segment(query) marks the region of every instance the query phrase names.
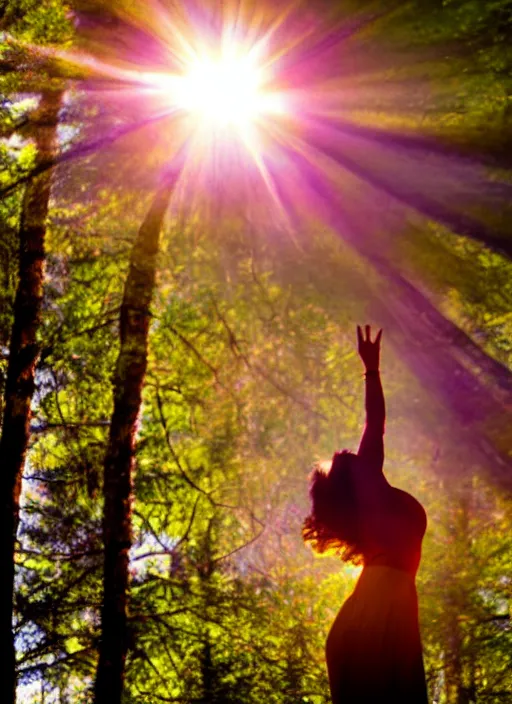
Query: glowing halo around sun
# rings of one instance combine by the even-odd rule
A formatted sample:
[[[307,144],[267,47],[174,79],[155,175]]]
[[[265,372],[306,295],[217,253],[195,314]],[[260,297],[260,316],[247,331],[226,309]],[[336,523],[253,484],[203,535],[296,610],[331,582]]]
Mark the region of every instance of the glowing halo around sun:
[[[90,75],[88,86],[94,103],[95,96],[104,96],[108,111],[119,99],[119,114],[115,118],[123,124],[125,110],[135,116],[134,127],[147,123],[147,143],[141,126],[137,148],[154,156],[157,163],[163,161],[163,172],[171,172],[179,163],[180,175],[175,188],[175,201],[188,204],[224,201],[242,206],[244,199],[253,205],[258,197],[270,197],[273,206],[265,212],[277,210],[282,220],[284,211],[277,176],[279,165],[286,160],[285,151],[295,134],[301,111],[302,99],[289,76],[285,78],[282,71],[288,41],[283,26],[288,13],[254,24],[249,16],[242,21],[240,11],[233,17],[227,8],[222,20],[209,21],[209,14],[197,11],[193,1],[186,12],[170,15],[151,0],[147,19],[137,18],[134,28],[140,24],[147,33],[154,36],[155,64],[146,59],[145,47],[138,50],[142,60],[136,64],[137,53],[130,55],[130,43],[124,53],[116,43],[111,54],[107,51],[109,44],[98,55],[66,50],[52,51],[59,59],[79,66]],[[96,78],[103,93],[94,93]],[[298,42],[298,38],[292,38],[291,46]]]
[[[150,89],[155,90],[176,115],[185,117],[187,150],[185,173],[200,189],[201,177],[216,175],[225,185],[227,177],[239,182],[247,177],[249,163],[243,158],[243,154],[249,155],[273,200],[281,208],[273,180],[266,166],[266,158],[273,142],[275,121],[290,114],[285,91],[276,85],[270,62],[265,60],[263,41],[248,45],[231,38],[221,37],[217,51],[204,47],[199,42],[193,50],[189,44],[186,56],[182,56],[181,71],[171,74],[146,74],[144,81]],[[210,181],[207,187],[215,193],[214,181]]]
[[[271,85],[272,74],[263,62],[261,44],[248,46],[241,42],[223,37],[218,51],[208,50],[201,46],[194,50],[190,46],[186,57],[183,61],[181,73],[151,75],[148,82],[153,84],[171,107],[189,119],[190,134],[195,145],[195,150],[205,155],[208,149],[220,145],[229,152],[229,142],[243,144],[261,170],[261,142],[262,131],[269,127],[269,121],[285,114],[287,110],[283,92]]]

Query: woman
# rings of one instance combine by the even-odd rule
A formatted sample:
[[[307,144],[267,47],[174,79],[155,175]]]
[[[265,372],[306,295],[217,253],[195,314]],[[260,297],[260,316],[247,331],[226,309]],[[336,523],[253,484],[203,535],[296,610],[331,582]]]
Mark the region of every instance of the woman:
[[[366,326],[364,336],[359,325],[357,329],[359,354],[365,366],[365,385],[366,423],[357,455],[346,451],[336,453],[327,475],[318,469],[314,471],[311,484],[312,512],[305,522],[303,532],[304,537],[317,552],[335,551],[343,560],[364,565],[354,591],[341,608],[328,635],[326,646],[326,659],[333,704],[428,704],[418,619],[418,607],[415,579],[420,560],[422,539],[426,529],[426,514],[420,503],[409,494],[390,485],[383,474],[385,414],[384,398],[379,372],[381,330],[372,343],[370,326]]]

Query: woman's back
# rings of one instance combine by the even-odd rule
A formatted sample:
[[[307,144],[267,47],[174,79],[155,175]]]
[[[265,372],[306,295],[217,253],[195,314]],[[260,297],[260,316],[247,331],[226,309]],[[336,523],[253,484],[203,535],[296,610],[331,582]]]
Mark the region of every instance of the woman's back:
[[[353,593],[343,605],[329,632],[326,645],[326,657],[333,704],[373,704],[377,702],[393,702],[407,704],[428,704],[418,619],[418,607],[415,579],[420,560],[422,539],[426,529],[426,514],[420,503],[408,493],[391,486],[384,480],[373,484],[360,500],[360,534],[364,568]],[[364,480],[358,486],[357,494],[363,491]]]
[[[363,501],[364,509],[361,516],[361,533],[364,565],[386,565],[407,571],[414,576],[418,570],[421,554],[421,545],[427,524],[426,514],[421,504],[412,496],[406,492],[390,485],[386,482]]]

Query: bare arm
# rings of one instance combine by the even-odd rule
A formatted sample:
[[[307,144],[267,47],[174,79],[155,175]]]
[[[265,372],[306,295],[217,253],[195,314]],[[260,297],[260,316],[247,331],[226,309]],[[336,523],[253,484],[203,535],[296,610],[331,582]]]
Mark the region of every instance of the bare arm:
[[[374,342],[371,341],[370,326],[365,327],[365,337],[358,325],[358,350],[365,367],[365,397],[366,419],[365,426],[358,451],[358,457],[362,460],[361,467],[367,472],[373,474],[381,474],[384,458],[384,450],[383,437],[385,430],[385,401],[379,371],[381,330],[377,335]]]

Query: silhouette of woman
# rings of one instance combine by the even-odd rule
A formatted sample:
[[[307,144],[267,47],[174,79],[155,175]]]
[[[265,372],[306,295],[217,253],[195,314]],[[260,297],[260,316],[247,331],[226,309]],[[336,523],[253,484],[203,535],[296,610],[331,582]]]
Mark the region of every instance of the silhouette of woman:
[[[370,328],[367,324],[364,334],[357,326],[358,350],[365,367],[365,387],[366,423],[357,454],[345,451],[335,453],[329,473],[314,470],[310,490],[313,510],[304,523],[303,537],[318,552],[334,551],[345,561],[364,565],[353,593],[342,606],[329,632],[326,645],[326,659],[333,704],[428,704],[418,618],[418,605],[415,581],[421,554],[421,544],[426,528],[426,514],[420,503],[409,494],[390,485],[383,474],[385,414],[385,405],[379,370],[381,329],[372,343]]]

